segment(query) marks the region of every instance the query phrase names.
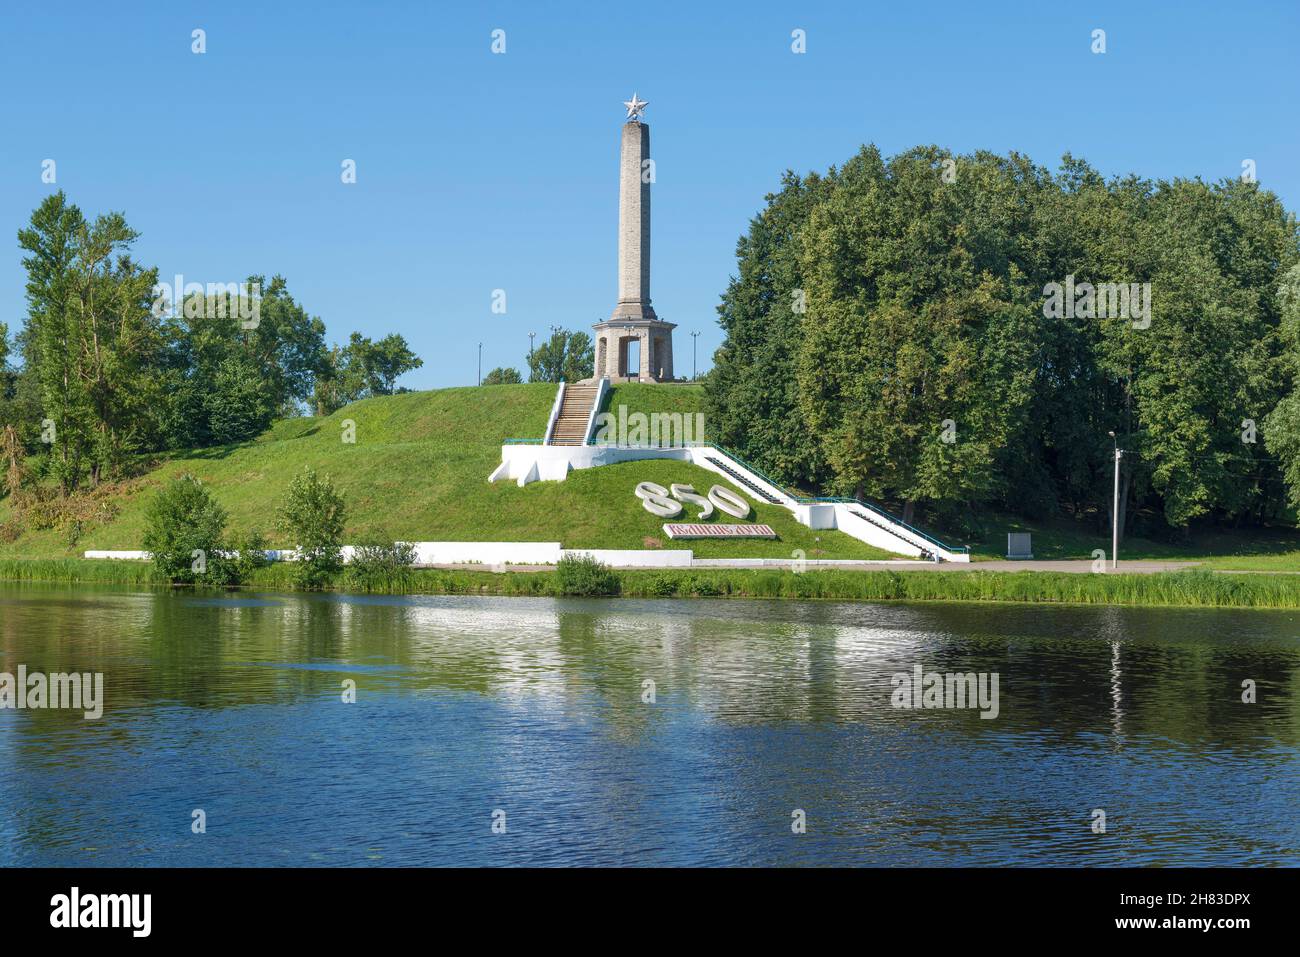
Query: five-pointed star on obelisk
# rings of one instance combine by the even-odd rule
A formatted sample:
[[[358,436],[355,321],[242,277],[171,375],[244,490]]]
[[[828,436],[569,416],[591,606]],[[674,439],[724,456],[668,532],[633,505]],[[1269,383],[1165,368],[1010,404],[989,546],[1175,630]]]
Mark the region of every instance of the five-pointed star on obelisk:
[[[624,101],[624,104],[627,109],[627,117],[630,119],[639,119],[649,102],[640,100],[635,92],[630,101]]]

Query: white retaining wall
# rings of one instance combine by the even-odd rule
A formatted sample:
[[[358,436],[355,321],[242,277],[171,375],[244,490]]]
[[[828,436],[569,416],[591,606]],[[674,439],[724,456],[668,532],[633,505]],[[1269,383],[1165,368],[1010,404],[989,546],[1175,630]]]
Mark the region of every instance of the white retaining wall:
[[[799,560],[788,558],[715,558],[713,559],[693,559],[690,567],[699,568],[780,568],[787,569],[800,567],[807,568],[821,567],[826,568],[872,566],[914,566],[918,563],[910,559],[809,559]]]
[[[818,503],[816,504],[796,504],[793,509],[797,521],[814,530],[836,529],[837,518],[834,504],[827,503]]]
[[[145,561],[151,558],[151,552],[140,550],[86,550],[82,556],[87,559],[130,560]],[[289,561],[296,560],[296,550],[267,550],[265,554],[269,561]],[[238,551],[230,551],[221,553],[227,555],[238,555]],[[345,545],[344,549],[345,557],[351,548]]]
[[[619,568],[682,568],[691,567],[694,561],[692,549],[653,549],[631,550],[581,549],[564,549],[562,555],[568,557],[588,555],[612,567]]]
[[[558,561],[561,554],[561,544],[556,542],[418,542],[413,544],[415,549],[415,563],[424,565],[476,563],[489,564],[553,564]],[[344,548],[345,560],[350,558],[350,549]]]
[[[509,444],[502,447],[502,462],[489,477],[488,482],[513,480],[521,487],[534,481],[548,480],[563,481],[570,470],[591,468],[618,462],[652,459],[674,459],[680,461],[691,461],[691,448],[647,448],[594,445],[574,446],[559,446],[532,444]]]
[[[416,563],[424,565],[483,564],[486,570],[495,570],[505,565],[553,565],[563,556],[589,555],[614,568],[752,568],[831,567],[870,565],[914,564],[908,559],[867,561],[860,559],[809,559],[798,561],[791,558],[695,558],[691,549],[564,549],[557,543],[484,542],[478,543],[426,542],[416,544]],[[89,550],[83,553],[87,559],[148,560],[151,554],[137,550]],[[296,561],[294,550],[269,550],[266,555],[273,561]],[[349,560],[355,548],[346,545],[343,549],[345,561]]]
[[[555,565],[561,557],[588,554],[612,567],[621,568],[685,567],[691,566],[693,552],[689,549],[610,550],[606,549],[563,549],[559,542],[415,542],[415,565],[483,564],[488,566],[511,565]],[[150,553],[142,550],[86,550],[84,558],[143,561],[151,559]],[[266,555],[273,561],[292,561],[297,559],[296,550],[269,550]],[[356,549],[352,546],[342,546],[344,562],[350,561]]]

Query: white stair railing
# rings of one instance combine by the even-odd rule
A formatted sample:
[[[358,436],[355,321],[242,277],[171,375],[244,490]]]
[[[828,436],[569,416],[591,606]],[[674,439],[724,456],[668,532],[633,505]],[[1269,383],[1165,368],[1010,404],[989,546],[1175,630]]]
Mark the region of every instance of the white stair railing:
[[[553,433],[561,411],[563,404],[566,383],[560,382],[555,401],[548,420],[543,444],[548,446],[552,444]]]

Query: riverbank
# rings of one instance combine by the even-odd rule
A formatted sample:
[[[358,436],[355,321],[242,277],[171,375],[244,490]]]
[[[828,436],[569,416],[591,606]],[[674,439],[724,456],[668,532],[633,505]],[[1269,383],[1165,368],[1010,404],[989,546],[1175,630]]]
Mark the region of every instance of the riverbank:
[[[1077,574],[1040,571],[974,571],[964,574],[924,574],[908,571],[862,571],[816,570],[800,573],[770,569],[700,569],[694,570],[611,571],[601,589],[576,593],[589,597],[687,598],[714,597],[855,601],[930,601],[997,602],[1168,607],[1230,607],[1300,609],[1300,575],[1237,574],[1198,569],[1148,574]],[[384,581],[363,583],[342,577],[331,590],[340,592],[561,597],[576,592],[553,570],[498,572],[454,569],[407,569]],[[47,560],[0,559],[0,581],[171,587],[148,563],[75,559]],[[245,590],[292,592],[291,567],[279,563],[258,571]]]

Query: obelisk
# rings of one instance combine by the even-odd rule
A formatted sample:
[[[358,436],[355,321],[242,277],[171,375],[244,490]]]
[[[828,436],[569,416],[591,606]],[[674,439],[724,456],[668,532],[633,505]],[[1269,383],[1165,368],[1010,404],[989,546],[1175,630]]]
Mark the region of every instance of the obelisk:
[[[620,179],[618,257],[618,302],[610,319],[656,319],[650,300],[651,203],[650,174],[647,162],[650,155],[650,133],[648,125],[640,121],[639,114],[629,119],[622,127],[620,158]]]
[[[634,94],[632,100],[626,101],[627,119],[622,128],[619,165],[618,282],[618,299],[610,318],[595,325],[595,380],[606,376],[613,380],[655,382],[673,380],[672,324],[659,320],[650,302],[650,195],[654,167],[650,159],[650,130],[641,118],[647,103]],[[634,369],[628,347],[637,343],[638,358]]]

